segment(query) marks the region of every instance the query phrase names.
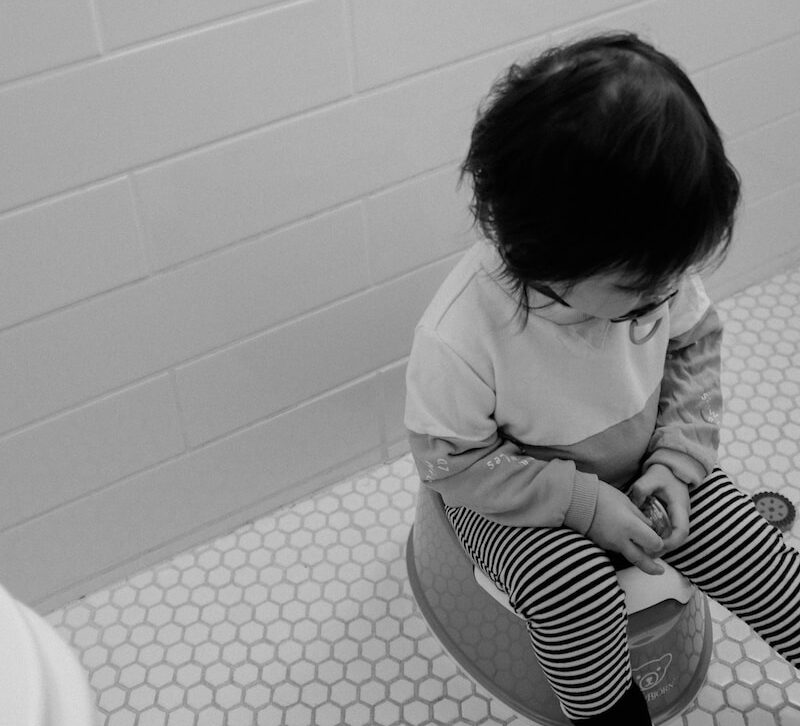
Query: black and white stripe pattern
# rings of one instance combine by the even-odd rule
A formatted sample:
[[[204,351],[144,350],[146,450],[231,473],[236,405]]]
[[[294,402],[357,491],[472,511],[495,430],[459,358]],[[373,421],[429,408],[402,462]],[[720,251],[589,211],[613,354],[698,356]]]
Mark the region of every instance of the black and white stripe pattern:
[[[511,527],[493,522],[468,509],[447,507],[446,512],[459,538],[472,558],[508,596],[511,607],[525,620],[539,662],[568,717],[572,719],[584,718],[609,710],[631,684],[631,670],[627,642],[627,615],[624,598],[607,555],[587,538],[569,529]]]
[[[717,468],[691,495],[690,537],[682,547],[666,555],[664,559],[681,572],[711,597],[747,622],[758,634],[796,668],[800,668],[800,554],[785,543],[779,532],[758,513],[750,497],[737,489],[724,472]]]
[[[471,558],[508,596],[511,607],[525,620],[537,658],[566,714],[572,721],[598,715],[610,709],[631,685],[631,670],[627,639],[627,614],[624,597],[607,554],[584,536],[565,528],[532,528],[501,525],[463,507],[444,508],[460,541]],[[749,623],[763,638],[796,667],[800,667],[800,553],[785,544],[780,534],[758,514],[750,498],[743,494],[718,467],[703,483],[691,490],[690,536],[684,545],[663,558],[713,598]]]

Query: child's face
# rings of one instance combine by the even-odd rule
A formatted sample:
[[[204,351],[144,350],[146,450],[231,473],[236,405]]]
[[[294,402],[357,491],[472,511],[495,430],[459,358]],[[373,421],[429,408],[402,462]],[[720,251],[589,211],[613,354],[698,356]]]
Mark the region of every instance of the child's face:
[[[627,317],[633,312],[659,302],[664,302],[675,292],[676,284],[671,281],[645,293],[638,292],[632,287],[630,279],[620,273],[603,273],[584,279],[566,291],[563,286],[553,285],[555,290],[570,307],[594,317],[612,320]]]

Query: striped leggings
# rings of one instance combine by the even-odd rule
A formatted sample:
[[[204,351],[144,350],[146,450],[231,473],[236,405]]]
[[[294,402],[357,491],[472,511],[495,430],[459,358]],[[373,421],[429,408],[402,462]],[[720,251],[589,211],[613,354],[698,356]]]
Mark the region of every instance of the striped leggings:
[[[513,527],[496,523],[464,507],[445,507],[446,514],[468,555],[508,596],[511,607],[525,620],[536,655],[567,717],[573,721],[598,715],[610,709],[631,686],[632,676],[627,640],[627,614],[624,597],[608,554],[583,535],[566,528]],[[737,488],[718,467],[700,485],[691,488],[690,535],[682,546],[662,558],[709,596],[740,617],[796,668],[800,668],[800,552],[786,545],[778,531],[758,514],[751,499]]]

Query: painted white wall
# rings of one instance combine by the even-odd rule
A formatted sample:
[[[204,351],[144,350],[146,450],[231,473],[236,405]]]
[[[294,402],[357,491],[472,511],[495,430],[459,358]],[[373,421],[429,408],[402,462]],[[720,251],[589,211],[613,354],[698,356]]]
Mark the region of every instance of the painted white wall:
[[[478,101],[507,64],[555,42],[600,28],[637,30],[683,62],[704,94],[744,177],[746,196],[734,249],[726,265],[708,281],[712,294],[723,297],[800,260],[796,235],[800,222],[800,93],[800,5],[794,0],[572,0],[305,0],[178,0],[168,3],[132,3],[125,0],[18,0],[4,3],[0,40],[0,582],[42,612],[272,510],[334,480],[405,451],[402,412],[404,365],[414,324],[438,284],[474,236],[466,213],[467,190],[454,187]]]

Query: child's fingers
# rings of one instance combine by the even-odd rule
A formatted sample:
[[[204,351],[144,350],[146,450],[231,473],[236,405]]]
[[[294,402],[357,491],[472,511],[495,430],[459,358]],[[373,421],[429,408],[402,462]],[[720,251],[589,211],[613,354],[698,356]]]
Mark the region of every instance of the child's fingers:
[[[689,533],[681,533],[674,530],[668,537],[663,540],[664,544],[664,552],[670,552],[681,546],[685,541]]]
[[[628,493],[629,499],[635,504],[637,508],[641,507],[647,497],[654,493],[657,488],[655,482],[645,479],[640,479],[631,488]]]
[[[631,506],[628,507],[629,511],[641,522],[647,525],[648,529],[652,532],[650,521],[641,508],[642,505],[646,497],[643,497],[641,502],[637,503],[633,498],[633,493],[631,492],[628,496]]]
[[[645,573],[651,575],[660,575],[664,573],[664,567],[648,557],[634,564]]]
[[[639,548],[645,553],[660,553],[664,547],[664,543],[662,539],[650,526],[646,519],[642,516],[644,526],[637,527],[631,538],[632,543]]]
[[[683,505],[675,502],[670,502],[668,505],[668,512],[672,529],[670,535],[664,539],[664,544],[665,550],[670,550],[675,549],[684,543],[688,537],[689,533],[689,513]]]
[[[639,547],[635,545],[632,541],[629,546],[623,554],[630,562],[647,574],[654,575],[658,575],[663,574],[664,568],[661,564],[657,562]]]

